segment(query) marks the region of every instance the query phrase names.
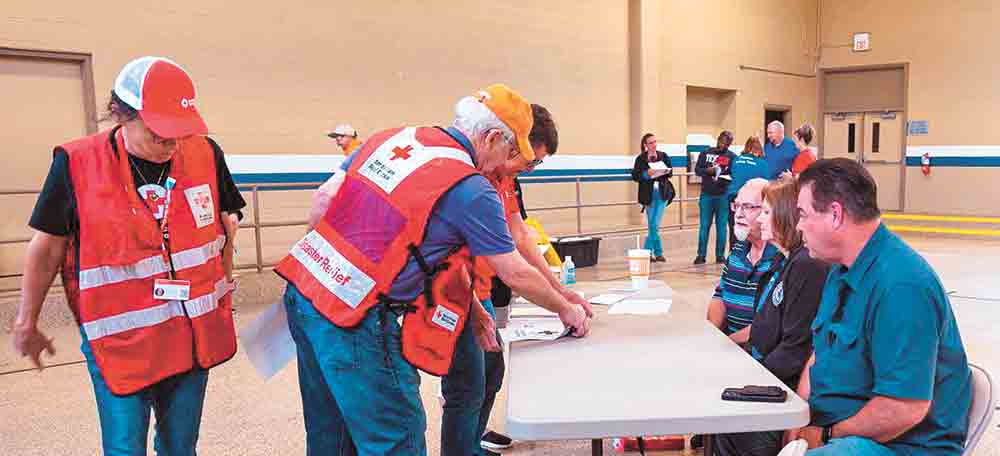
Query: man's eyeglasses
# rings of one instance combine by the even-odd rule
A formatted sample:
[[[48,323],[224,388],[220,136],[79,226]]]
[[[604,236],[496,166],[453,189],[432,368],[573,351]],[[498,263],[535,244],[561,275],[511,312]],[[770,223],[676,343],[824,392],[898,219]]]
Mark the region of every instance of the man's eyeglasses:
[[[735,202],[731,204],[731,208],[734,213],[742,211],[745,212],[749,212],[758,210],[762,208],[762,205],[758,204],[750,203],[737,203]]]

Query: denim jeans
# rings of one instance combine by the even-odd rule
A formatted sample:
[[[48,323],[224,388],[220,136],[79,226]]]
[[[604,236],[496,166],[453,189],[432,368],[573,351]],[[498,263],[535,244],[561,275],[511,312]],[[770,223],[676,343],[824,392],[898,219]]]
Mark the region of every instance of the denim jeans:
[[[81,330],[82,341],[81,346],[93,384],[101,428],[103,454],[109,456],[134,456],[147,454],[147,440],[151,409],[156,415],[154,450],[159,456],[193,456],[197,454],[196,449],[208,376],[208,371],[199,368],[167,378],[133,394],[119,396],[111,392],[100,372],[86,334]]]
[[[307,444],[307,455],[339,456],[346,455],[426,455],[425,431],[426,418],[419,392],[420,379],[416,369],[403,358],[401,351],[401,329],[395,315],[380,305],[371,309],[358,325],[352,328],[339,328],[317,311],[314,306],[289,283],[284,296],[290,332],[297,346],[299,384],[302,397]]]
[[[725,257],[725,251],[728,232],[729,206],[728,205],[729,201],[727,195],[710,195],[702,193],[699,198],[699,234],[697,255],[701,257],[706,256],[708,238],[712,223],[714,218],[716,233],[716,245],[715,252],[717,257]]]
[[[476,342],[472,324],[466,324],[457,342],[451,368],[448,373],[442,377],[442,393],[445,399],[441,432],[441,456],[465,456],[481,454],[480,441],[489,418],[489,414],[502,380],[503,372],[502,353],[499,368],[495,357],[485,353]],[[491,300],[485,299],[481,302],[488,312],[495,318],[495,312]],[[487,364],[487,358],[493,361]]]
[[[863,456],[892,456],[896,453],[889,448],[874,441],[863,437],[850,436],[850,437],[831,439],[828,444],[818,448],[807,451],[805,456],[831,456],[840,455]]]
[[[663,251],[659,228],[663,213],[667,203],[662,199],[659,190],[654,188],[652,195],[651,205],[645,206],[645,210],[648,231],[646,240],[644,244],[644,249],[650,250],[654,256],[663,256]]]

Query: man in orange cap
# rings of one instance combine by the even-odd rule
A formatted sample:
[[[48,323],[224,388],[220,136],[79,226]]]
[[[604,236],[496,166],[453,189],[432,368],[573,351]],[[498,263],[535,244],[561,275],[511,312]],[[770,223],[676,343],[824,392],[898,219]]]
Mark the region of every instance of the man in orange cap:
[[[14,348],[42,370],[41,352],[54,353],[53,343],[37,327],[38,315],[51,282],[60,268],[68,302],[80,325],[83,350],[94,387],[102,432],[104,455],[144,455],[151,408],[156,414],[155,450],[159,454],[194,456],[209,369],[233,357],[237,345],[231,307],[232,246],[240,209],[245,205],[227,169],[220,146],[206,136],[207,128],[198,112],[193,81],[181,67],[166,58],[142,57],[126,64],[116,79],[108,107],[114,128],[55,147],[52,166],[29,223],[36,231],[27,249],[22,296],[14,327]]]
[[[522,168],[536,159],[528,137],[533,124],[530,105],[518,94],[504,85],[494,85],[457,102],[454,126],[392,129],[372,135],[363,147],[345,161],[338,178],[317,193],[310,222],[316,228],[298,243],[275,270],[290,282],[285,297],[290,329],[297,345],[300,387],[303,399],[308,451],[323,455],[355,450],[360,455],[425,454],[426,417],[420,401],[418,367],[438,375],[447,374],[459,352],[472,338],[485,350],[499,350],[492,317],[472,296],[467,271],[473,269],[469,256],[484,258],[497,275],[521,295],[558,314],[565,325],[582,337],[589,331],[590,320],[582,306],[570,302],[518,253],[496,190],[484,176],[501,172],[513,161],[522,161]],[[468,427],[470,445],[478,445],[478,412]],[[470,386],[481,399],[484,392],[481,349],[477,384]],[[440,353],[422,344],[422,330],[426,339],[440,339]],[[406,314],[402,328],[396,315]],[[460,282],[449,288],[448,277]]]

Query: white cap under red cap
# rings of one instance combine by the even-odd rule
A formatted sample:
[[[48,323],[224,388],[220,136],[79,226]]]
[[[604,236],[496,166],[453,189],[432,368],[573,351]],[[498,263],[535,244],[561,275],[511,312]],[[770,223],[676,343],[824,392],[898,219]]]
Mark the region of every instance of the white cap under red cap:
[[[194,135],[206,135],[208,130],[195,105],[196,93],[193,81],[184,69],[169,59],[161,57],[144,56],[131,61],[125,65],[114,82],[114,92],[122,101],[138,111],[144,123],[157,135],[164,138],[179,138]]]

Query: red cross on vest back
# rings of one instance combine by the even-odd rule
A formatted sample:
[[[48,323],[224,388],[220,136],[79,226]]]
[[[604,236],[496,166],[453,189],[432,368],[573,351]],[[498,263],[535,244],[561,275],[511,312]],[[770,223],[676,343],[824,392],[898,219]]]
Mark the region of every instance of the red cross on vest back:
[[[412,145],[408,145],[404,148],[394,147],[392,151],[394,156],[389,160],[394,160],[398,158],[405,160],[411,157],[410,156],[409,152],[413,149]]]

